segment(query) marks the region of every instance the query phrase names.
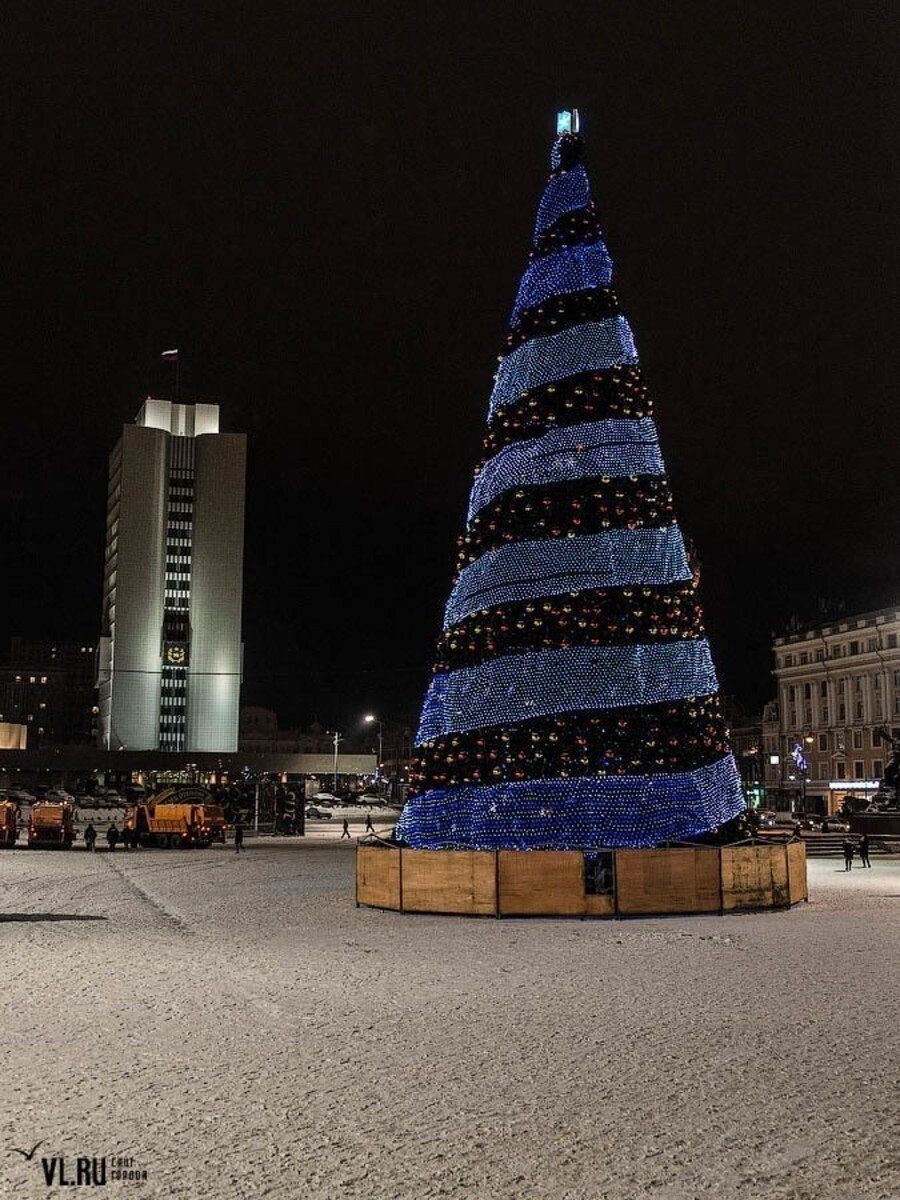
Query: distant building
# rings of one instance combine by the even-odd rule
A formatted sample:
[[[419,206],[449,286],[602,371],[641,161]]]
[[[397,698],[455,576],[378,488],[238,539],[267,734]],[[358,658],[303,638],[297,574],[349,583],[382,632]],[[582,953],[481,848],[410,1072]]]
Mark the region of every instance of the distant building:
[[[242,656],[241,629],[246,439],[243,434],[219,433],[219,407],[211,404],[183,404],[147,398],[133,425],[127,425],[110,457],[101,637],[98,656],[99,744],[107,749],[231,752],[237,749]]]
[[[263,753],[322,754],[333,753],[333,736],[316,723],[305,729],[280,729],[276,712],[263,707],[245,707],[240,710],[240,726],[239,749],[251,753]]]
[[[834,812],[848,796],[860,802],[877,791],[890,751],[876,732],[882,727],[900,737],[900,609],[894,607],[829,622],[773,639],[774,673],[778,683],[778,748],[771,753],[779,758],[782,792],[796,803],[805,799],[806,809],[824,814]]]
[[[0,668],[0,721],[17,722],[28,727],[28,747],[73,745],[90,743],[95,736],[97,714],[95,678],[95,648],[93,644],[16,638],[11,641],[8,663]]]

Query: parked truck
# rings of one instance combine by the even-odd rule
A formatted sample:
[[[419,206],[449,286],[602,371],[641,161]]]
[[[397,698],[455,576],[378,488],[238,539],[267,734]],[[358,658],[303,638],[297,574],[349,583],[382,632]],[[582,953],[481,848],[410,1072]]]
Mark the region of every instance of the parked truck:
[[[17,806],[15,802],[7,799],[0,799],[0,846],[11,847],[15,846],[18,834],[17,813]]]
[[[32,807],[28,827],[28,848],[53,848],[70,849],[75,838],[73,822],[74,811],[72,805],[66,801],[56,800],[37,801]]]
[[[127,812],[123,829],[136,832],[138,842],[142,845],[175,848],[185,848],[209,845],[209,839],[202,823],[202,807],[189,804],[161,804],[148,803],[136,805]]]

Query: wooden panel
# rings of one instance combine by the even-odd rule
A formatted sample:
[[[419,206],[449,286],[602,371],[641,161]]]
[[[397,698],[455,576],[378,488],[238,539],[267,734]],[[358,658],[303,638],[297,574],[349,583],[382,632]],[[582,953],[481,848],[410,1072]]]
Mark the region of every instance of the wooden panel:
[[[738,909],[788,906],[789,898],[785,845],[726,846],[722,851],[722,883],[725,909]]]
[[[404,911],[496,915],[496,854],[490,851],[448,851],[402,850],[402,898]]]
[[[615,866],[618,912],[623,915],[711,912],[720,911],[720,895],[719,852],[715,849],[669,848],[668,849],[618,850],[615,855]]]
[[[584,883],[584,855],[576,851],[500,851],[499,856],[500,913],[505,915],[584,915],[586,909]]]
[[[356,858],[357,898],[358,903],[383,908],[400,910],[400,850],[374,846],[358,845]]]
[[[613,894],[594,895],[585,895],[585,915],[592,917],[611,917],[615,915],[615,900]]]
[[[790,903],[794,904],[804,900],[808,900],[807,865],[805,845],[800,842],[792,842],[787,845],[788,879],[788,890]]]

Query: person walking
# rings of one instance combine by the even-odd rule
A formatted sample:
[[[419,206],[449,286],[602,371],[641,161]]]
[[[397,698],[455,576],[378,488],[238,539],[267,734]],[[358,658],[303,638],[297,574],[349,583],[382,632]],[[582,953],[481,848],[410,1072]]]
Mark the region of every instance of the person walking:
[[[242,822],[240,818],[238,818],[234,827],[234,836],[235,852],[240,853],[243,847],[243,837],[244,831]]]
[[[869,838],[867,833],[864,833],[858,844],[858,851],[862,868],[871,868],[871,864],[869,858]]]
[[[845,865],[845,871],[852,871],[852,864],[855,851],[855,847],[853,842],[849,838],[845,838],[843,842],[843,849]]]
[[[119,838],[119,832],[115,822],[112,822],[107,830],[106,837],[110,851],[115,851]]]
[[[97,833],[95,828],[90,821],[84,832],[85,847],[87,851],[94,852],[95,848]]]
[[[349,823],[347,818],[344,818],[343,821],[341,840],[346,837],[349,840],[351,836],[349,829]]]
[[[375,834],[375,829],[372,820],[370,811],[366,815],[365,834]]]

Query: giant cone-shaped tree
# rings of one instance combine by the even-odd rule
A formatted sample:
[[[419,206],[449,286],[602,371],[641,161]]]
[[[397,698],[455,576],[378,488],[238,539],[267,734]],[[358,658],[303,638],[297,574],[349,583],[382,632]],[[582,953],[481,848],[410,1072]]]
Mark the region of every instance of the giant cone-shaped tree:
[[[416,848],[597,848],[603,846],[647,846],[700,834],[734,817],[745,806],[717,695],[718,685],[698,603],[696,584],[678,523],[632,333],[610,286],[612,269],[582,161],[582,140],[563,113],[548,182],[539,206],[531,256],[520,285],[492,393],[483,459],[477,468],[453,586],[417,737],[411,792],[397,835]]]

